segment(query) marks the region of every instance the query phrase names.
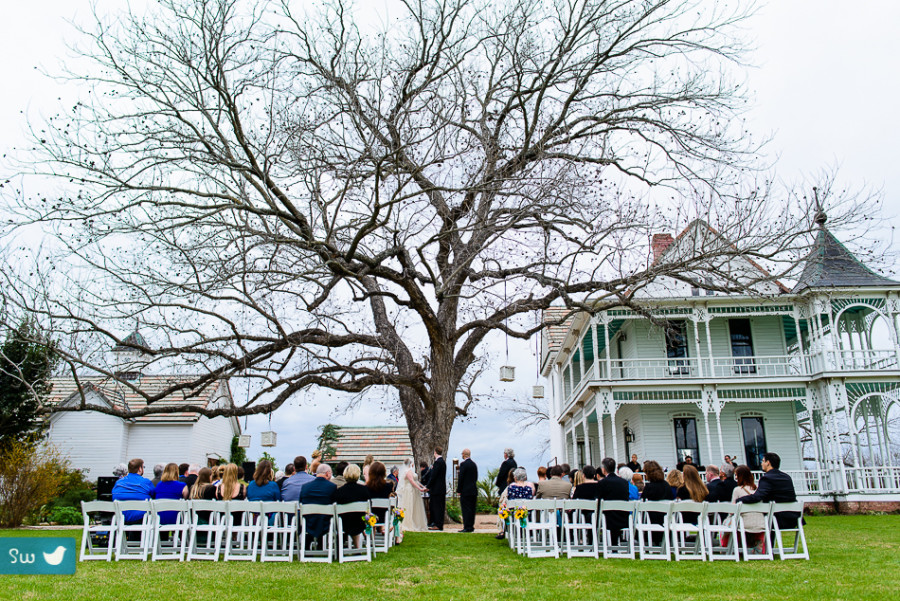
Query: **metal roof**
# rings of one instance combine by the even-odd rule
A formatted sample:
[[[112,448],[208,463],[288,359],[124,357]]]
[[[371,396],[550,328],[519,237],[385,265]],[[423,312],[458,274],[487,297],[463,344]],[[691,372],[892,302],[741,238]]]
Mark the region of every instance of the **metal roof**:
[[[885,286],[898,287],[900,283],[878,274],[865,265],[846,248],[824,225],[820,230],[804,269],[792,291],[795,293],[814,288],[875,287]]]

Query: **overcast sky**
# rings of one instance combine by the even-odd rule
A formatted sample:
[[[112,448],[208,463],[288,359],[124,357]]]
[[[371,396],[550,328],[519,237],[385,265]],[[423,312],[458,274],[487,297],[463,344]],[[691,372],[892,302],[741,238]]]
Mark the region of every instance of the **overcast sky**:
[[[900,174],[897,145],[900,134],[900,74],[897,67],[900,60],[900,3],[887,0],[862,0],[852,3],[835,0],[782,0],[762,5],[759,12],[745,27],[758,49],[749,57],[755,66],[747,71],[749,86],[755,95],[749,125],[753,132],[774,135],[767,151],[776,162],[779,178],[792,182],[837,166],[840,182],[853,188],[871,187],[885,194],[885,225],[900,225]],[[31,0],[27,2],[5,2],[0,28],[0,79],[3,83],[0,99],[0,152],[5,154],[21,143],[25,122],[23,112],[33,117],[49,113],[64,91],[38,73],[38,65],[51,70],[66,57],[64,41],[76,37],[66,19],[87,20],[89,0]],[[295,455],[312,451],[317,426],[330,422],[346,425],[386,425],[399,422],[381,410],[378,402],[363,402],[361,408],[343,416],[334,413],[341,400],[327,392],[310,392],[275,413],[271,422],[278,435],[278,446],[269,450],[282,466]],[[515,447],[520,463],[532,468],[548,458],[537,453],[546,432],[515,436],[513,423],[504,413],[485,408],[476,410],[474,417],[455,426],[448,457],[457,457],[464,446],[472,448],[474,460],[485,469],[499,465],[505,445]],[[496,382],[496,371],[504,361],[502,344],[496,345],[493,381],[484,381],[484,387],[495,389],[495,405],[503,405],[504,397],[528,395],[537,378],[533,343],[518,342],[511,346],[511,363],[517,367],[517,381],[509,385]],[[249,456],[255,460],[262,452],[259,433],[268,427],[266,417],[250,418],[247,429],[254,439]],[[121,6],[125,2],[101,0],[101,7]]]

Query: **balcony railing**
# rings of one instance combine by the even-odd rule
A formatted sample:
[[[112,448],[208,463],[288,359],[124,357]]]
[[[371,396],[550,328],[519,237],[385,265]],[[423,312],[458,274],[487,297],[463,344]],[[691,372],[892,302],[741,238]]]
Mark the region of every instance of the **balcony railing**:
[[[799,355],[775,356],[728,357],[708,359],[687,358],[671,359],[618,359],[600,363],[600,379],[627,380],[708,378],[750,378],[804,375],[808,373],[803,360]],[[611,378],[607,376],[607,371],[611,371]]]

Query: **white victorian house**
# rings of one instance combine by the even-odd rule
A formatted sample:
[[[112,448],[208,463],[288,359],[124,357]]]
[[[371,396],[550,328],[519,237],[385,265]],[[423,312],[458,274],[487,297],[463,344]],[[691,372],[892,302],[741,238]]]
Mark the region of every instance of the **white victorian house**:
[[[596,465],[602,457],[652,459],[669,469],[690,454],[695,464],[720,463],[727,453],[756,471],[765,452],[778,452],[799,493],[809,500],[852,501],[895,501],[900,499],[900,323],[900,283],[882,277],[861,263],[825,227],[824,213],[816,217],[820,229],[812,253],[795,286],[789,290],[748,259],[733,259],[731,272],[758,281],[748,294],[724,294],[697,288],[671,278],[662,278],[643,291],[639,302],[650,310],[654,321],[627,307],[570,315],[564,323],[544,329],[541,373],[550,380],[551,450],[560,462]],[[697,240],[718,235],[706,224],[697,220],[678,237],[654,235],[654,261],[664,261],[697,248]],[[544,315],[546,323],[558,322],[570,313],[564,308],[553,308]]]
[[[144,459],[147,478],[152,478],[152,467],[159,463],[195,463],[204,466],[229,457],[232,438],[240,433],[239,422],[234,418],[222,417],[208,418],[196,412],[167,412],[126,419],[96,411],[55,412],[49,419],[48,442],[69,458],[72,467],[83,470],[90,479],[112,475],[113,467],[136,457]],[[152,396],[175,385],[193,380],[192,376],[144,374],[142,368],[141,355],[132,345],[146,348],[146,343],[136,330],[114,350],[120,368],[115,377],[80,377],[77,382],[72,378],[54,378],[49,404],[78,405],[84,400],[86,404],[133,410],[145,407],[147,402],[134,388]],[[154,402],[154,406],[176,406],[188,403],[209,409],[233,403],[227,380],[219,380],[196,394],[185,392],[174,393]]]

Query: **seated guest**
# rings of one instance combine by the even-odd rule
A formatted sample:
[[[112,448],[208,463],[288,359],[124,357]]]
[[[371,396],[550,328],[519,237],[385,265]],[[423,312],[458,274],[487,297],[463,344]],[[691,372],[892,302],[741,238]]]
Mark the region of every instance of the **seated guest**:
[[[128,468],[127,464],[123,463],[118,463],[113,469],[113,476],[120,479],[124,477],[128,474]]]
[[[254,473],[253,478],[246,488],[246,499],[252,501],[260,501],[269,502],[282,500],[281,491],[274,479],[272,464],[269,460],[264,459],[259,462]]]
[[[591,500],[596,500],[598,497],[598,484],[596,470],[593,466],[587,465],[582,470],[584,478],[583,482],[575,486],[572,495],[572,499]]]
[[[644,463],[643,470],[646,479],[643,491],[641,493],[641,499],[648,501],[671,501],[675,498],[671,487],[667,481],[660,465],[655,461],[650,460]],[[660,512],[650,512],[648,517],[651,523],[659,525],[663,524],[664,518],[664,514]],[[654,545],[659,545],[662,540],[662,533],[653,533],[652,541]]]
[[[200,469],[199,464],[190,464],[186,472],[184,481],[186,485],[186,489],[190,492],[190,491],[197,480]]]
[[[700,502],[706,501],[709,495],[709,490],[703,482],[697,469],[693,465],[685,464],[683,474],[683,485],[678,490],[676,497],[678,500]],[[683,512],[682,517],[685,522],[693,524],[697,523],[699,513],[695,512]]]
[[[582,471],[576,469],[571,475],[572,489],[570,492],[570,499],[573,492],[574,488],[583,483],[585,479]]]
[[[565,466],[556,465],[551,468],[550,473],[550,479],[539,484],[535,498],[540,499],[568,499],[571,488],[571,484],[562,478]]]
[[[534,488],[532,483],[527,480],[527,472],[524,468],[518,467],[511,471],[513,482],[509,483],[506,488],[507,500],[524,499],[530,499],[534,498]]]
[[[330,505],[333,501],[333,497],[337,487],[330,481],[332,477],[332,469],[327,463],[321,463],[317,469],[317,474],[312,480],[304,484],[299,491],[299,503],[307,504]],[[314,541],[321,550],[322,547],[322,536],[328,531],[331,521],[330,516],[313,515],[305,518],[306,537],[303,542],[309,549]],[[298,467],[296,476],[305,472]]]
[[[740,497],[736,500],[746,504],[761,502],[770,502],[783,503],[796,501],[796,496],[792,480],[787,474],[779,470],[780,464],[780,457],[775,453],[766,453],[763,457],[762,466],[763,474],[754,493]],[[774,516],[779,527],[783,529],[791,529],[796,528],[800,516],[800,512],[776,512]]]
[[[153,495],[155,499],[186,499],[188,490],[184,482],[178,481],[178,472],[179,466],[174,463],[168,463],[164,467],[159,484],[158,483],[154,489]],[[178,518],[178,513],[174,511],[165,511],[160,513],[160,524],[174,524]]]
[[[386,499],[390,497],[393,492],[393,486],[386,478],[386,469],[383,463],[374,460],[369,466],[368,471],[368,478],[365,482],[365,486],[369,491],[369,499]],[[376,508],[372,511],[377,517],[379,522],[385,522],[386,509],[382,508]]]
[[[181,463],[178,467],[179,477],[179,481],[186,482],[186,477],[191,464],[186,463]]]
[[[248,483],[245,479],[245,472],[243,467],[241,466],[237,466],[237,474],[239,483],[246,487]]]
[[[220,483],[223,476],[225,464],[221,464],[214,467],[213,470],[213,482],[212,482],[214,486],[218,486]]]
[[[369,476],[369,471],[371,466],[374,462],[374,457],[371,453],[365,457],[362,469],[362,479],[364,482],[368,482]]]
[[[733,465],[729,463],[723,463],[719,469],[720,483],[717,492],[716,497],[709,500],[719,502],[731,502],[734,490],[738,485],[734,477],[735,473],[735,469]]]
[[[371,493],[367,487],[359,483],[361,471],[357,465],[346,465],[347,462],[340,462],[345,464],[342,474],[344,485],[336,489],[333,495],[333,503],[344,504],[368,501]],[[355,512],[341,515],[341,521],[343,534],[351,537],[354,547],[360,548],[360,536],[365,529],[365,512]],[[370,468],[370,477],[372,472]]]
[[[286,480],[295,473],[295,468],[292,462],[286,465],[282,475],[278,478],[276,483],[278,484],[279,488],[283,488],[284,481]]]
[[[536,486],[548,479],[547,474],[549,469],[545,466],[540,466],[537,470],[537,479]]]
[[[763,553],[765,549],[765,523],[766,515],[761,512],[743,513],[741,517],[747,536],[747,544],[753,553]],[[732,502],[737,502],[741,497],[754,494],[757,489],[752,471],[745,465],[740,465],[734,472],[736,479],[736,486],[732,493]],[[722,542],[727,545],[727,540]]]
[[[629,490],[629,496],[628,500],[640,500],[640,493],[637,487],[633,482],[634,471],[626,465],[618,469],[618,476],[628,482]]]
[[[565,481],[571,484],[571,475],[572,469],[570,465],[566,463],[561,465],[562,473],[561,478]]]
[[[128,474],[117,481],[112,488],[112,501],[139,500],[147,500],[151,498],[154,487],[150,480],[144,477],[144,463],[142,459],[136,458],[129,461],[127,468]],[[129,510],[123,513],[126,524],[137,523],[141,522],[145,512]]]
[[[238,480],[238,466],[232,463],[230,463],[224,466],[221,482],[215,488],[215,499],[227,501],[230,500],[242,500],[246,499],[246,487]]]
[[[151,481],[154,487],[161,481],[161,477],[165,466],[162,464],[156,464],[153,469],[154,478]]]
[[[212,478],[212,469],[205,467],[199,470],[195,483],[190,489],[189,496],[190,500],[199,499],[205,499],[204,492],[207,488],[212,486],[211,482]]]
[[[313,481],[316,478],[306,472],[307,466],[307,459],[303,456],[296,456],[293,463],[294,474],[287,478],[282,485],[282,496],[284,501],[292,502],[299,500],[301,490],[304,485]]]
[[[336,474],[331,480],[339,489],[347,483],[344,476],[344,472],[348,466],[348,463],[345,461],[341,461],[335,465],[333,469],[333,473]]]
[[[674,469],[669,471],[666,475],[666,481],[670,486],[672,490],[672,498],[674,499],[677,494],[679,488],[681,488],[684,484],[682,472],[678,469]]]
[[[718,466],[712,464],[706,465],[705,478],[706,476],[705,483],[709,492],[708,499],[710,502],[717,500],[719,493],[720,479],[719,475],[720,471]]]
[[[639,473],[634,473],[631,480],[639,492],[640,493],[642,492],[645,484],[643,476]]]

